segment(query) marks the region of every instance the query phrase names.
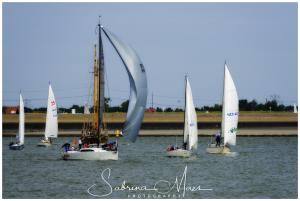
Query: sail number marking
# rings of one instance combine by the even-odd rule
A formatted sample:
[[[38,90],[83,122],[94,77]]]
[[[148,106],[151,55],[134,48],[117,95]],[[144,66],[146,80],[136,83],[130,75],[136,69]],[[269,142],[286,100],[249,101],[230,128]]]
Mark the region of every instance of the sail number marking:
[[[237,131],[237,128],[235,127],[232,128],[228,131],[233,134],[233,133]]]
[[[51,101],[51,106],[54,106],[55,105],[55,101],[53,101],[55,100]]]
[[[140,65],[142,73],[143,72],[145,72],[145,69],[142,63]]]
[[[227,116],[234,116],[238,115],[238,112],[230,112],[232,113],[227,113]]]

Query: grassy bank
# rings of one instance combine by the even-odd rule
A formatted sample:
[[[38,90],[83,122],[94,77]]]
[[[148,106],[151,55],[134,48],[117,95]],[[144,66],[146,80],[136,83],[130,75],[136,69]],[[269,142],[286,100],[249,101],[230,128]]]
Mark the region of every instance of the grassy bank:
[[[245,112],[241,111],[239,118],[239,122],[298,122],[297,114],[290,112]],[[151,123],[160,122],[183,122],[184,114],[183,112],[158,112],[150,113],[146,112],[144,118],[143,122],[153,122]],[[59,123],[77,123],[91,121],[92,119],[92,115],[78,114],[59,114],[58,119]],[[198,122],[221,122],[221,112],[209,112],[211,113],[197,112]],[[104,113],[104,121],[109,123],[118,122],[125,122],[126,113]],[[25,116],[25,121],[33,123],[40,123],[45,122],[46,114],[42,113],[26,113]],[[3,123],[14,123],[18,122],[18,115],[5,114],[1,117],[3,117]]]

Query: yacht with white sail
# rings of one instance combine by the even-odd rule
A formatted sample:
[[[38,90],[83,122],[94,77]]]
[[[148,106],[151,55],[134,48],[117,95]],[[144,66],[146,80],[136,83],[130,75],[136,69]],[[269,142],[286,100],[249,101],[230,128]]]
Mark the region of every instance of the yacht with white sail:
[[[118,160],[118,145],[117,141],[111,142],[108,141],[108,132],[103,118],[105,97],[104,96],[105,83],[104,74],[104,57],[101,32],[103,32],[116,51],[123,63],[128,74],[130,85],[130,93],[128,109],[125,122],[122,131],[124,138],[127,138],[133,142],[135,141],[138,135],[143,118],[147,99],[147,82],[145,68],[135,50],[121,41],[118,37],[102,26],[99,21],[98,28],[98,49],[99,47],[98,56],[98,60],[97,58],[96,47],[94,53],[94,88],[93,97],[94,95],[93,119],[92,123],[85,125],[82,130],[82,134],[80,138],[81,144],[80,142],[76,148],[76,144],[65,143],[63,146],[64,149],[62,158],[66,160]]]
[[[9,147],[12,150],[22,150],[24,148],[24,144],[25,126],[25,119],[24,108],[24,104],[23,99],[21,94],[20,92],[19,107],[19,131],[17,135],[16,136],[16,142],[10,142]]]
[[[37,145],[37,146],[46,147],[51,146],[52,142],[52,138],[57,138],[58,134],[58,129],[57,110],[57,106],[52,88],[50,83],[49,82],[48,99],[47,109],[46,120],[46,125],[45,130],[44,137]]]
[[[217,143],[215,143],[211,142],[208,146],[207,150],[206,148],[207,153],[218,154],[222,154],[229,153],[230,151],[230,146],[232,146],[236,145],[236,138],[238,122],[239,110],[239,102],[236,88],[230,73],[227,65],[225,61],[224,68],[224,81],[223,96],[222,119],[222,124],[221,135],[223,139],[223,143],[221,143],[218,147]]]
[[[193,151],[197,150],[198,138],[197,117],[193,101],[193,99],[191,87],[188,79],[186,75],[185,80],[185,105],[184,122],[183,143],[182,147],[173,146],[169,146],[167,150],[167,156],[188,157],[190,157]]]

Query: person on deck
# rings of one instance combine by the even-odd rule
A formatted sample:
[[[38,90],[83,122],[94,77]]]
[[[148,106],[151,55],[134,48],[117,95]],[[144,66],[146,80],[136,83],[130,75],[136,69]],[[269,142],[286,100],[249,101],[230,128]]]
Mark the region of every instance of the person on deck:
[[[215,135],[216,145],[217,148],[219,146],[220,148],[221,140],[221,134],[219,130]]]
[[[82,147],[82,142],[81,137],[78,141],[79,151]]]
[[[183,149],[186,150],[187,148],[187,142],[183,143]]]

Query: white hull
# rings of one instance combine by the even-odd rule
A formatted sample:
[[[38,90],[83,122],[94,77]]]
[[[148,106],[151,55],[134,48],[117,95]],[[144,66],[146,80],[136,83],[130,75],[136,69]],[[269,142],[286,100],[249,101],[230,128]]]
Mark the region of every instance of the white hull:
[[[39,142],[37,145],[37,146],[42,147],[48,147],[52,145],[51,143]]]
[[[190,157],[191,155],[191,151],[182,149],[174,149],[176,150],[167,151],[167,156],[172,157]]]
[[[79,151],[70,151],[72,150],[63,153],[63,156],[62,156],[64,160],[118,160],[118,151],[108,151],[101,148],[83,148]]]
[[[208,148],[206,150],[207,153],[214,154],[225,154],[230,153],[230,148],[223,145],[219,146],[221,147],[216,147],[216,145],[214,144],[210,144]]]
[[[48,140],[42,139],[37,145],[37,146],[42,147],[48,147],[52,145],[52,143]]]
[[[25,147],[24,146],[23,144],[13,144],[9,145],[9,148],[12,150],[21,150]]]

